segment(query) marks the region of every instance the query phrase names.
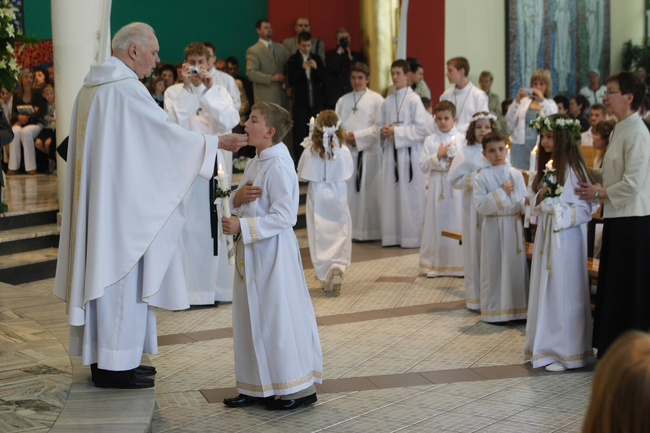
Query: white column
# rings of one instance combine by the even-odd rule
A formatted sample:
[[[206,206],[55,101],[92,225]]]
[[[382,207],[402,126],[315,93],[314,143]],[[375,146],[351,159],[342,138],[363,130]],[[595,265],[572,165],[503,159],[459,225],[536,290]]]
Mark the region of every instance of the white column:
[[[53,52],[54,60],[56,109],[57,122],[57,147],[69,134],[72,109],[77,95],[89,70],[90,65],[103,62],[110,54],[108,47],[110,40],[110,16],[111,0],[51,0],[51,5]],[[59,209],[63,208],[66,163],[57,154],[57,165]]]

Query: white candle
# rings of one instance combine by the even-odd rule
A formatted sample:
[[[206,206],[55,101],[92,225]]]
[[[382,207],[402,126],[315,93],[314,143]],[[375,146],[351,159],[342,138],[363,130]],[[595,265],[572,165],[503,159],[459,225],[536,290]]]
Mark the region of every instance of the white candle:
[[[545,166],[546,168],[546,170],[551,171],[553,170],[553,161],[554,160],[550,159]]]
[[[218,167],[216,179],[219,183],[219,187],[222,191],[226,191],[229,189],[228,180],[228,175],[224,171],[221,164],[218,164]],[[228,256],[228,261],[230,265],[235,265],[234,252],[234,241],[232,235],[226,235],[227,252]],[[222,215],[227,218],[231,218],[231,213],[229,205],[229,198],[224,196],[221,200],[222,211]]]
[[[217,177],[219,178],[223,178],[225,176],[225,172],[222,168],[222,166],[220,162],[218,165]]]
[[[529,174],[537,171],[537,155],[538,145],[534,145],[536,146],[532,149],[530,156],[530,161]]]

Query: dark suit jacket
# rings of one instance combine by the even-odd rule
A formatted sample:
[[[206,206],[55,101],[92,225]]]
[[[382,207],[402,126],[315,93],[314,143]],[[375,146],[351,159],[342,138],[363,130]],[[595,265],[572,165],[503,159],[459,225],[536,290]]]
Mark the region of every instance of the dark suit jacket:
[[[302,54],[299,51],[290,57],[287,63],[288,78],[291,86],[294,104],[295,107],[320,107],[322,92],[321,88],[325,75],[325,68],[319,56],[309,56],[317,63],[317,68],[311,70],[309,79],[307,78],[306,71],[302,66],[303,60]]]
[[[350,81],[350,67],[356,63],[363,60],[359,52],[352,51],[352,60],[350,60],[346,51],[341,54],[337,53],[337,49],[333,49],[326,52],[326,62],[327,72],[323,91],[324,95],[324,105],[327,107],[334,107],[341,96],[352,91],[352,87]]]

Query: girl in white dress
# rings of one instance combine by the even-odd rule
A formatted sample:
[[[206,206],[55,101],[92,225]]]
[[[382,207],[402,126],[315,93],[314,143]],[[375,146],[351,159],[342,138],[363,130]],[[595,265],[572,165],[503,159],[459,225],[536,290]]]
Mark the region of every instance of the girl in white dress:
[[[470,310],[480,311],[480,228],[483,216],[477,213],[473,198],[473,186],[476,175],[480,170],[484,163],[485,158],[482,153],[483,149],[481,142],[484,136],[490,132],[498,130],[497,117],[487,112],[482,111],[475,114],[470,121],[469,127],[466,134],[466,144],[454,159],[450,168],[448,178],[454,188],[463,190],[463,199],[462,234],[463,244],[465,294],[466,306]]]
[[[298,176],[301,181],[309,181],[306,208],[306,215],[310,255],[316,273],[325,291],[340,292],[343,275],[351,260],[351,250],[352,228],[347,198],[346,180],[353,175],[353,162],[348,146],[343,146],[347,132],[340,126],[341,121],[333,110],[325,110],[319,114],[311,138],[306,138],[302,144],[305,149],[298,163]]]
[[[593,359],[591,311],[587,267],[587,247],[586,224],[597,207],[592,202],[579,200],[574,191],[579,181],[594,183],[577,141],[580,136],[580,124],[563,114],[557,114],[545,119],[539,118],[530,125],[540,132],[540,146],[538,152],[537,174],[528,197],[534,215],[540,215],[536,232],[531,270],[529,302],[524,355],[524,360],[532,362],[533,367],[545,367],[549,371],[560,371],[584,366]],[[545,167],[550,159],[555,170],[554,181],[563,188],[555,189],[555,201],[549,197],[549,185],[544,181]]]

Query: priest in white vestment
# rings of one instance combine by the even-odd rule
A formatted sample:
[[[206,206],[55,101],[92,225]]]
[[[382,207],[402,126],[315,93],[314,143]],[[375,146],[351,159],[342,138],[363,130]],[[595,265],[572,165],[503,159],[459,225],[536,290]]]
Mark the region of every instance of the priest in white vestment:
[[[427,115],[420,97],[407,84],[410,67],[407,61],[397,60],[391,65],[391,76],[397,92],[388,96],[382,105],[377,127],[380,132],[383,151],[381,201],[382,246],[398,245],[404,248],[419,248],[420,244],[423,224],[425,193],[423,172],[418,169],[422,145],[427,133]]]
[[[60,298],[66,300],[71,328],[69,354],[81,357],[84,365],[93,364],[93,382],[100,387],[139,388],[153,386],[153,380],[136,375],[143,351],[157,353],[155,307],[177,310],[189,307],[187,293],[182,289],[183,273],[173,257],[179,253],[178,244],[186,213],[190,188],[197,176],[208,178],[212,175],[217,147],[233,151],[246,144],[247,138],[241,134],[218,138],[188,131],[171,123],[139,80],[150,75],[158,60],[158,42],[150,26],[142,23],[131,23],[117,32],[112,41],[114,56],[102,64],[91,67],[73,109],[71,127],[60,243],[54,292]]]
[[[182,232],[180,244],[182,262],[190,305],[211,305],[219,301],[232,301],[232,285],[234,274],[234,267],[229,265],[225,237],[213,232],[214,218],[210,193],[210,180],[197,177],[191,189],[187,219]],[[182,71],[184,82],[170,86],[165,93],[165,109],[171,122],[178,124],[188,130],[219,136],[230,132],[239,122],[239,115],[233,104],[232,100],[225,88],[215,83],[213,77],[207,70],[209,51],[203,43],[191,43],[185,50],[185,61]],[[232,156],[231,152],[218,151],[219,164],[226,166],[224,154]],[[201,68],[197,75],[192,75],[191,66],[197,66]]]
[[[241,407],[262,403],[270,410],[288,410],[317,402],[315,383],[321,383],[322,369],[322,355],[315,315],[304,275],[299,246],[292,227],[296,224],[299,201],[298,179],[290,153],[281,140],[290,128],[292,123],[290,114],[277,104],[262,102],[254,105],[245,129],[251,143],[256,149],[256,155],[247,165],[239,188],[230,198],[231,207],[237,216],[222,219],[224,234],[238,234],[236,242],[236,270],[233,305],[233,333],[236,387],[240,394],[236,397],[224,399],[224,404],[229,407]]]
[[[457,129],[461,134],[465,134],[469,126],[470,120],[476,113],[483,111],[489,112],[488,102],[489,98],[485,92],[471,83],[468,78],[469,66],[468,60],[462,57],[459,57],[448,60],[447,64],[447,71],[446,75],[450,83],[454,83],[454,87],[446,90],[440,97],[440,101],[446,100],[451,102],[456,106],[457,114]]]
[[[370,72],[369,67],[363,63],[359,62],[351,67],[350,80],[354,91],[343,96],[338,100],[335,110],[342,122],[342,126],[348,133],[346,142],[353,159],[354,172],[347,182],[348,203],[352,221],[352,239],[361,241],[376,240],[381,239],[380,213],[381,197],[381,171],[382,157],[378,130],[376,126],[384,99],[380,94],[367,88]]]

